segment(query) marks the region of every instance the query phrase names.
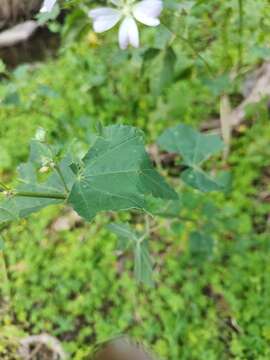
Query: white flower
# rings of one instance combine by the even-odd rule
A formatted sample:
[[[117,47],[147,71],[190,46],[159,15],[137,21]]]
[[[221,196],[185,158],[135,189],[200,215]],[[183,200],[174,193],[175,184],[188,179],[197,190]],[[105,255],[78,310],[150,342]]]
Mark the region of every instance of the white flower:
[[[58,0],[45,0],[43,3],[42,7],[40,11],[41,12],[45,13],[47,12],[51,12],[53,8],[57,1]]]
[[[139,47],[139,33],[137,25],[135,21],[136,20],[146,25],[154,27],[159,25],[160,21],[158,18],[162,10],[163,6],[162,0],[143,0],[135,4],[132,0],[111,0],[116,7],[117,8],[107,7],[103,7],[92,10],[89,13],[89,17],[93,19],[94,32],[100,33],[108,30],[112,28],[122,19],[123,19],[119,29],[119,44],[121,49],[126,49],[129,44],[135,47]]]

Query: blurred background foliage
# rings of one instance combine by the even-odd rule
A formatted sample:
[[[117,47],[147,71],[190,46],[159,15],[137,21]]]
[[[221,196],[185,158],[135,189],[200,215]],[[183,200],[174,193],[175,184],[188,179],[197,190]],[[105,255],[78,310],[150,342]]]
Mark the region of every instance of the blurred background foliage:
[[[150,248],[155,268],[155,287],[151,289],[137,284],[132,275],[133,258],[117,252],[116,238],[106,227],[110,221],[132,221],[139,231],[143,226],[142,220],[130,214],[99,216],[95,223],[88,224],[76,223],[63,230],[54,223],[67,215],[67,210],[52,207],[28,219],[5,227],[2,232],[5,242],[4,252],[8,270],[8,302],[2,301],[1,322],[4,329],[16,327],[21,331],[29,334],[48,332],[58,337],[75,360],[85,359],[98,343],[122,333],[128,334],[143,342],[163,358],[174,360],[183,359],[270,359],[270,324],[269,237],[270,181],[270,120],[267,100],[247,108],[247,121],[234,129],[230,154],[225,164],[220,158],[212,160],[211,167],[229,169],[232,175],[232,188],[226,193],[201,193],[181,184],[181,216],[183,221],[174,225],[163,219],[158,222],[158,229],[151,234]],[[270,57],[270,13],[268,0],[226,1],[166,1],[162,24],[158,29],[141,29],[142,48],[125,52],[118,51],[116,31],[100,35],[93,33],[90,22],[85,16],[86,6],[93,6],[92,2],[73,0],[61,27],[55,18],[48,21],[51,31],[60,31],[61,46],[56,57],[40,63],[24,64],[9,72],[8,64],[0,65],[0,173],[2,180],[11,181],[19,163],[27,159],[29,141],[39,127],[47,128],[51,141],[74,142],[74,151],[83,153],[85,144],[93,141],[98,124],[124,123],[140,127],[145,131],[147,144],[152,144],[166,127],[184,123],[200,128],[204,122],[219,117],[220,95],[227,94],[234,108],[245,98],[246,77]],[[2,339],[7,332],[0,329],[0,355],[5,343]]]

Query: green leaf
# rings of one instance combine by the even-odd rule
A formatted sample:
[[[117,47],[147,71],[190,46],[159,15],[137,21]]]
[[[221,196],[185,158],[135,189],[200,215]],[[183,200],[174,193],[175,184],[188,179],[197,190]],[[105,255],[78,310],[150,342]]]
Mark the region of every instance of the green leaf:
[[[228,92],[231,86],[232,82],[229,74],[227,73],[225,73],[215,78],[204,79],[204,83],[209,89],[213,94],[215,96],[219,96],[225,92],[229,93]]]
[[[59,97],[59,93],[58,93],[53,89],[50,87],[46,85],[38,85],[37,91],[36,93],[40,95],[45,97],[46,98],[55,98]]]
[[[98,138],[96,142],[82,161],[84,166],[77,179],[73,187],[70,195],[68,201],[78,213],[87,220],[93,219],[98,212],[112,210],[116,211],[134,208],[141,209],[145,209],[146,205],[145,198],[146,195],[151,195],[158,198],[171,199],[177,199],[178,195],[174,191],[157,172],[154,168],[144,148],[143,135],[141,131],[129,126],[117,125],[106,127],[103,131],[103,136]]]
[[[52,10],[51,12],[38,13],[36,16],[36,18],[38,22],[41,26],[46,24],[47,22],[52,20],[56,20],[60,13],[60,8],[58,4],[56,4]]]
[[[207,234],[199,232],[194,232],[190,234],[189,243],[189,247],[191,254],[203,259],[207,258],[213,253],[214,243],[212,237]]]
[[[212,155],[216,153],[222,149],[224,145],[222,141],[219,136],[213,135],[208,135],[202,134],[191,127],[183,124],[178,125],[178,126],[168,129],[159,137],[158,142],[159,146],[164,150],[171,152],[177,153],[181,155],[183,159],[185,164],[192,167],[200,165]]]
[[[107,226],[107,228],[115,234],[118,238],[118,249],[122,251],[126,251],[127,250],[139,240],[139,237],[131,228],[129,224],[121,223],[112,223]]]
[[[149,196],[148,198],[147,196],[147,204],[146,208],[147,212],[148,212],[154,215],[159,216],[166,218],[173,218],[179,216],[179,215],[181,208],[181,204],[180,199],[174,200],[168,200],[160,199]]]
[[[149,286],[153,286],[153,282],[152,275],[153,271],[152,260],[149,251],[148,246],[148,242],[146,241],[142,241],[144,242],[137,242],[135,248],[134,247],[135,268],[134,270],[136,279],[140,282],[141,282]]]
[[[19,178],[22,182],[27,183],[35,183],[37,180],[36,172],[36,168],[34,167],[33,163],[29,162],[28,163],[24,163],[20,165],[19,164],[18,170]]]
[[[185,13],[189,13],[192,8],[195,4],[197,2],[190,0],[181,2],[180,4],[179,1],[172,0],[168,0],[164,3],[164,7],[168,9],[172,10],[178,13],[185,12]]]
[[[134,273],[137,281],[144,283],[150,286],[154,285],[153,284],[152,275],[152,262],[151,257],[149,253],[147,240],[143,240],[142,234],[141,236],[132,230],[129,224],[114,223],[109,225],[108,224],[108,229],[117,235],[119,241],[118,246],[119,250],[124,251],[132,249],[134,253],[134,260],[135,264],[134,269]]]
[[[0,224],[11,221],[20,219],[40,210],[44,207],[54,204],[58,204],[62,202],[61,200],[50,199],[38,198],[34,198],[15,196],[17,197],[11,196],[2,201],[0,204]],[[28,185],[26,186],[22,186],[18,187],[18,191],[37,192],[43,192],[48,193],[52,191],[52,189],[45,186],[40,186],[34,185],[32,186]]]
[[[160,54],[160,50],[155,48],[149,48],[144,52],[143,57],[144,64],[148,62],[153,60],[155,58]]]
[[[170,46],[163,51],[161,51],[159,56],[155,58],[151,65],[151,71],[150,86],[152,91],[155,95],[159,95],[172,83],[174,76],[174,69],[176,61],[176,56],[174,51]]]
[[[27,216],[34,212],[36,212],[47,206],[62,203],[64,200],[58,199],[37,198],[18,196],[11,196],[3,199],[0,203],[0,224],[19,219]],[[65,194],[65,189],[59,174],[54,170],[45,183],[37,183],[37,180],[35,171],[35,167],[33,163],[27,163],[22,165],[18,168],[21,184],[15,189],[20,192],[39,192],[47,194],[52,193],[61,194]],[[71,160],[67,155],[59,165],[67,186],[71,188],[74,182],[75,178],[70,166]]]
[[[154,47],[161,50],[165,49],[168,44],[172,38],[173,37],[173,33],[165,26],[163,24],[159,24],[161,25],[156,29],[155,34],[155,38]]]
[[[47,164],[51,161],[53,160],[53,156],[54,156],[49,146],[46,144],[36,140],[32,140],[30,144],[30,155],[29,159],[30,161],[39,165],[43,165]]]
[[[181,176],[182,180],[187,184],[201,191],[206,192],[225,190],[226,188],[226,183],[219,178],[213,178],[203,171],[191,168],[186,170],[181,174]]]
[[[15,90],[16,91],[11,91],[11,92],[7,94],[3,100],[3,104],[5,105],[18,106],[22,103],[21,102],[19,93]]]
[[[266,61],[269,60],[270,56],[270,48],[268,47],[267,47],[254,46],[250,48],[250,54],[254,56],[256,58],[262,59]]]
[[[6,71],[6,66],[2,59],[0,59],[0,74],[4,74]]]

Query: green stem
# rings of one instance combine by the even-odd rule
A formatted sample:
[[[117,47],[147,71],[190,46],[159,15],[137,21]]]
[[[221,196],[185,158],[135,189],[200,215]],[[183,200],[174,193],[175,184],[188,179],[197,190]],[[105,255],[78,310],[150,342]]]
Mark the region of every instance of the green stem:
[[[19,191],[12,194],[15,196],[25,197],[36,198],[40,198],[55,199],[64,200],[68,197],[67,196],[66,194],[56,193],[51,193],[33,192],[29,192]]]
[[[55,169],[57,172],[62,182],[67,193],[69,193],[69,190],[64,177],[60,167],[58,164],[55,164]]]
[[[8,273],[7,266],[4,254],[4,253],[1,249],[0,253],[1,265],[0,267],[2,275],[2,281],[4,288],[4,296],[5,296],[8,308],[10,307],[10,303],[11,297],[10,290]]]
[[[192,45],[189,39],[186,38],[179,34],[174,32],[168,28],[164,23],[163,26],[167,28],[173,35],[175,38],[179,38],[180,39],[187,44],[197,57],[203,62],[207,69],[209,73],[213,78],[214,74],[214,73],[210,65],[205,59]]]
[[[174,34],[174,35],[179,37],[180,39],[186,43],[198,58],[203,62],[207,69],[210,75],[213,76],[214,74],[212,69],[210,65],[200,53],[191,45],[190,40],[178,34]]]
[[[243,4],[243,0],[238,0],[239,18],[239,26],[238,33],[239,31],[238,49],[238,70],[241,70],[243,63],[243,25],[244,15]]]
[[[8,191],[9,189],[4,183],[0,182],[0,187],[4,190]]]

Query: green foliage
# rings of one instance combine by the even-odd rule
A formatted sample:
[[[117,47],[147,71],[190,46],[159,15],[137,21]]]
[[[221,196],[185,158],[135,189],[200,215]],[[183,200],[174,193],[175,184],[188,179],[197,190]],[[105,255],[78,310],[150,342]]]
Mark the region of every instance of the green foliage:
[[[10,289],[10,303],[7,310],[1,305],[0,358],[14,352],[21,334],[9,330],[11,322],[28,333],[48,332],[58,337],[75,360],[87,359],[97,344],[123,332],[143,341],[162,357],[173,360],[184,359],[269,359],[269,210],[269,117],[265,101],[246,110],[249,122],[235,129],[229,158],[225,166],[232,174],[231,188],[228,192],[229,174],[216,170],[224,167],[218,159],[222,144],[217,136],[201,134],[194,130],[203,120],[219,116],[219,96],[225,92],[236,106],[241,98],[242,75],[268,56],[269,28],[270,24],[267,0],[244,2],[244,18],[240,21],[237,1],[166,1],[162,27],[142,30],[144,48],[123,52],[116,49],[115,31],[98,36],[92,32],[81,1],[63,2],[74,5],[74,11],[68,14],[62,31],[64,42],[57,59],[33,66],[23,65],[10,74],[1,63],[0,103],[0,180],[9,183],[8,190],[0,185],[0,196],[8,194],[0,209],[1,232],[5,241],[4,255],[6,259]],[[146,214],[136,211],[97,215],[95,222],[88,224],[76,219],[75,223],[69,220],[73,213],[56,205],[64,200],[15,196],[9,188],[18,191],[66,194],[72,191],[69,201],[86,219],[91,219],[100,210],[121,210],[132,207],[134,197],[138,208],[146,210]],[[155,165],[179,194],[179,198],[156,171],[145,150],[141,132],[128,125],[142,128],[150,145],[161,133],[160,148],[177,154],[176,160],[162,161],[158,158]],[[28,141],[40,126],[48,129],[46,142],[41,131],[31,144],[31,154],[28,160]],[[29,215],[38,210],[42,212],[11,224],[6,221]],[[18,183],[13,181],[15,170],[20,162]],[[86,210],[82,205],[85,198],[92,208]],[[231,71],[239,75],[235,80],[231,80]],[[109,178],[108,171],[121,171]],[[48,148],[47,142],[59,145]],[[188,186],[179,181],[179,172],[182,178]],[[125,203],[118,199],[124,193]],[[135,282],[133,272],[142,284]],[[125,193],[126,184],[131,192]]]
[[[145,194],[151,194],[155,197],[167,199],[177,199],[177,194],[166,183],[163,179],[156,171],[146,153],[143,144],[142,133],[134,128],[126,126],[118,126],[114,125],[104,129],[102,135],[96,142],[81,162],[83,168],[80,172],[76,181],[72,188],[68,201],[79,214],[87,220],[91,220],[99,211],[112,210],[126,210],[134,208],[141,209],[145,209]]]
[[[118,236],[118,248],[123,251],[132,250],[134,254],[135,263],[134,270],[135,276],[138,281],[144,283],[148,285],[153,285],[152,276],[152,262],[148,246],[148,240],[145,234],[139,234],[135,232],[130,228],[129,224],[112,223],[108,227],[109,231],[110,230]]]
[[[57,151],[44,142],[43,135],[39,130],[38,136],[42,138],[31,141],[29,162],[20,166],[19,171],[21,184],[14,189],[3,188],[2,193],[4,197],[0,205],[0,224],[29,215],[49,205],[63,202],[65,199],[85,220],[92,220],[98,212],[108,210],[120,211],[134,208],[143,210],[146,206],[145,195],[151,195],[157,198],[174,200],[178,198],[177,194],[156,171],[145,150],[143,140],[143,133],[130,126],[113,125],[102,129],[102,133],[82,160],[78,159],[78,163],[73,163],[71,157],[67,155],[57,164]],[[39,182],[36,173],[38,166],[47,171],[51,168],[52,172],[46,181]]]
[[[168,129],[162,134],[158,140],[158,143],[163,150],[179,154],[183,160],[183,164],[190,167],[181,174],[181,178],[188,184],[204,192],[221,190],[226,184],[224,177],[221,179],[214,179],[202,170],[201,165],[212,155],[223,149],[223,143],[219,137],[215,135],[209,135],[201,134],[185,124],[181,124],[173,128]]]
[[[212,155],[219,151],[223,148],[223,144],[221,140],[218,136],[212,135],[206,135],[202,134],[183,124],[181,124],[176,127],[166,130],[164,134],[159,138],[158,142],[161,147],[165,150],[176,153],[180,154],[183,158],[184,164],[190,167],[195,167],[200,165]]]
[[[213,243],[213,239],[208,235],[206,236],[205,234],[197,232],[192,232],[194,233],[191,233],[189,242],[190,244],[190,250],[191,254],[196,256],[194,257],[197,259],[202,259],[204,260],[208,258],[212,253],[214,245]]]

